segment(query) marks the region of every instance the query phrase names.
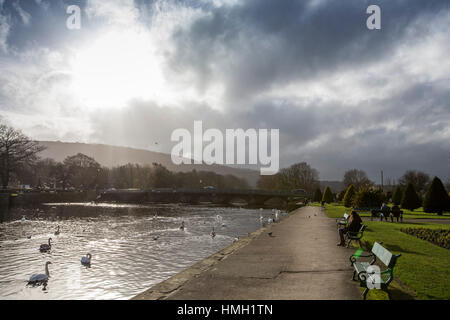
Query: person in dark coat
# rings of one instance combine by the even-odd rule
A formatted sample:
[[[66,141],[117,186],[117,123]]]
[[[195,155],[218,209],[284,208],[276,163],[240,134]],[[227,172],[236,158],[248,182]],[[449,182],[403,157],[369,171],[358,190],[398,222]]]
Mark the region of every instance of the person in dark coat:
[[[397,220],[397,222],[399,222],[399,218],[400,218],[401,211],[398,205],[397,204],[393,204],[390,215],[391,219],[391,222],[393,222],[394,216]]]
[[[336,245],[339,246],[344,246],[345,244],[344,235],[349,232],[358,232],[360,229],[362,224],[362,220],[358,213],[354,210],[352,211],[351,211],[348,223],[346,227],[338,229],[339,236],[340,238],[340,242]]]

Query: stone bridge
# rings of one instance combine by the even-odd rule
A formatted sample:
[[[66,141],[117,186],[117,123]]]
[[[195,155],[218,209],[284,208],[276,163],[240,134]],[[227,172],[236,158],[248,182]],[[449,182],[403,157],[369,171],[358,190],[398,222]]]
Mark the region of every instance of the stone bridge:
[[[272,191],[245,189],[190,189],[186,188],[182,189],[178,189],[160,188],[161,189],[141,190],[128,189],[122,190],[111,190],[103,192],[100,196],[97,201],[116,202],[136,202],[140,203],[149,202],[172,203],[178,203],[197,204],[205,202],[221,205],[228,205],[239,202],[240,203],[245,202],[247,206],[264,206],[269,200],[281,202],[285,204],[291,201],[302,201],[312,196],[308,193],[303,191],[290,192],[282,191]]]

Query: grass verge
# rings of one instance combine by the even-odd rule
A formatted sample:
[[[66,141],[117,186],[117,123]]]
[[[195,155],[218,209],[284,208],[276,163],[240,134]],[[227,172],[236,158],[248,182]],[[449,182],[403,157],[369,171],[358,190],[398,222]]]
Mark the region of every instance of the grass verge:
[[[429,213],[425,213],[422,207],[413,211],[409,210],[402,209],[404,213],[403,216],[404,219],[450,219],[450,213],[444,213],[441,217],[436,214]],[[344,213],[350,213],[351,208],[347,208],[340,204],[336,203],[329,204],[325,204],[326,214],[331,218],[339,218],[343,217]],[[370,212],[362,212],[359,216],[365,217],[369,217],[371,216]],[[320,203],[315,202],[309,205],[314,206],[321,207]]]
[[[372,248],[374,242],[383,242],[383,246],[395,254],[402,254],[397,263],[394,270],[395,279],[390,288],[394,299],[450,299],[450,279],[448,276],[448,272],[450,265],[450,251],[428,242],[404,233],[399,230],[403,227],[420,227],[432,229],[450,229],[450,225],[429,223],[422,223],[418,219],[417,222],[409,223],[395,223],[375,221],[363,221],[368,227],[364,234],[363,241],[366,248]],[[342,215],[349,210],[341,206],[330,204],[325,207],[328,216],[332,218],[342,217]],[[367,297],[369,299],[387,299],[387,295],[381,291],[375,290],[371,290]]]

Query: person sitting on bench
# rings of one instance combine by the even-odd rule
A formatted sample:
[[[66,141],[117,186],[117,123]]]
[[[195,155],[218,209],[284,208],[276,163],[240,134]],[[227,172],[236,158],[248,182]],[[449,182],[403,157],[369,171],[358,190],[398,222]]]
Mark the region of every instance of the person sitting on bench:
[[[388,217],[390,214],[391,208],[385,203],[383,203],[380,210],[381,210],[380,217],[380,221],[383,221],[383,216],[387,222]]]
[[[397,204],[393,204],[391,211],[390,218],[391,216],[391,222],[393,222],[394,218],[393,220],[394,216],[397,220],[397,222],[399,222],[399,218],[400,218],[401,211],[398,205]]]
[[[336,245],[339,246],[345,246],[345,242],[344,235],[348,232],[357,232],[361,229],[362,220],[358,213],[355,210],[351,211],[347,226],[343,228],[338,229],[339,236],[340,238],[340,242]]]

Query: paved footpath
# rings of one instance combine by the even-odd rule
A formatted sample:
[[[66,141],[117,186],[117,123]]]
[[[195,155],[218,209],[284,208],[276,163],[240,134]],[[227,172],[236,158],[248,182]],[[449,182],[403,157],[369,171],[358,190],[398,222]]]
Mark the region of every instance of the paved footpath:
[[[235,244],[208,258],[137,296],[133,299],[202,299],[206,300],[215,299],[219,300],[248,299],[266,300],[271,299],[362,299],[356,282],[351,281],[352,271],[348,258],[355,250],[335,246],[338,241],[335,219],[329,219],[319,207],[304,207],[284,218],[281,222],[272,224],[241,240]],[[267,235],[272,231],[272,236]]]

